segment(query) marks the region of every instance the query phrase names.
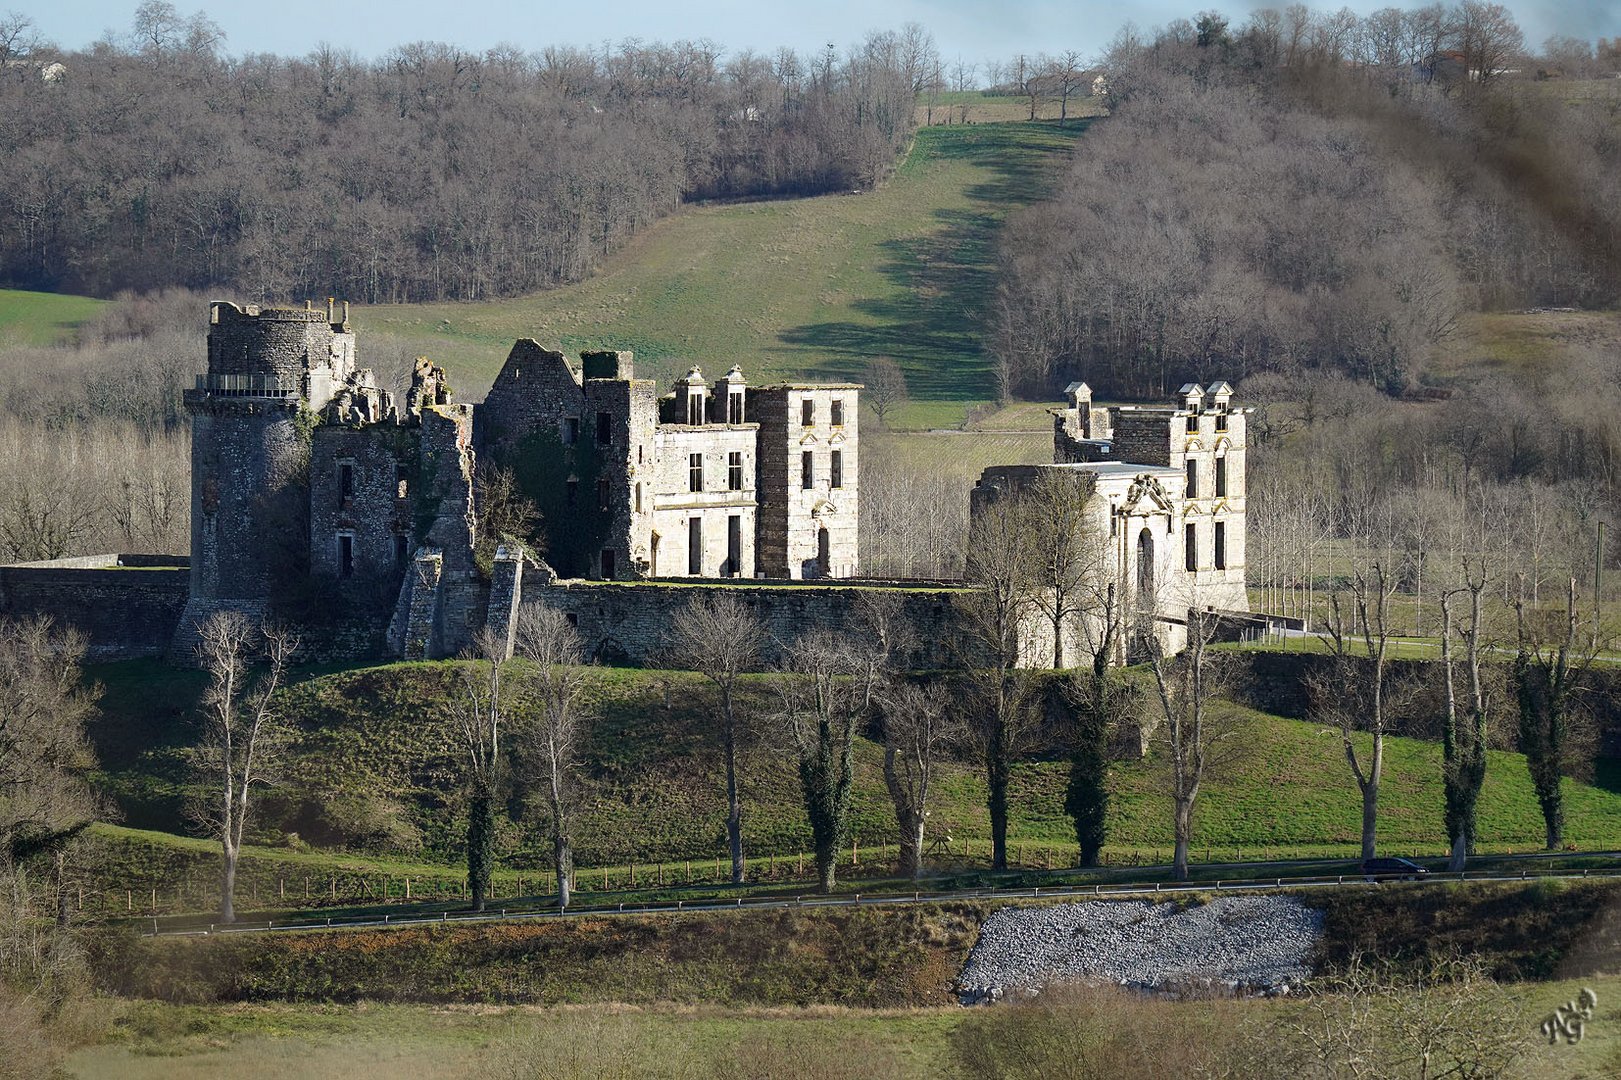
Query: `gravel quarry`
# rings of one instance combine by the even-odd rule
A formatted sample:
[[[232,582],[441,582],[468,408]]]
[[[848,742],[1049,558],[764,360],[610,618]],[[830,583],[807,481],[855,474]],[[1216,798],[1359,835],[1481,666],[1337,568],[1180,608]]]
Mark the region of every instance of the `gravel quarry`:
[[[1115,984],[1149,992],[1281,993],[1310,975],[1310,958],[1322,934],[1323,914],[1292,897],[1220,897],[1198,906],[1142,901],[1093,901],[1048,906],[1001,909],[987,919],[956,983],[964,1005],[995,1001],[1008,994],[1037,992],[1054,983],[1079,982]]]

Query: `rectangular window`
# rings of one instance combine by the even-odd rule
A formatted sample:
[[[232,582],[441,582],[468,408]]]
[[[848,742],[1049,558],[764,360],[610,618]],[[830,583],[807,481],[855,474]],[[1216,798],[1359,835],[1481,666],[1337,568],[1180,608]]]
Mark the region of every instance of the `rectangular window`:
[[[1197,433],[1199,429],[1199,416],[1195,413],[1190,413],[1186,419],[1186,433]]]
[[[642,513],[642,484],[638,483],[635,487],[634,492],[634,508],[636,513]]]
[[[578,501],[578,489],[579,483],[577,479],[570,479],[566,481],[566,505],[570,507],[576,506]]]
[[[1228,414],[1224,411],[1216,413],[1215,424],[1215,430],[1218,432],[1224,432],[1228,430]]]
[[[610,413],[599,411],[596,415],[596,442],[600,445],[609,445],[612,440],[612,433],[611,428],[612,418]]]
[[[1197,531],[1197,526],[1191,523],[1185,526],[1185,569],[1190,572],[1198,569]]]
[[[580,419],[572,416],[565,419],[563,439],[565,445],[574,445],[578,443],[580,430]]]
[[[689,491],[694,493],[704,491],[703,458],[703,453],[694,453],[689,455]]]
[[[808,490],[814,488],[814,463],[813,452],[805,450],[802,454],[802,488]]]
[[[608,510],[610,506],[610,481],[606,478],[602,478],[598,480],[597,486],[598,502],[599,510]]]
[[[741,452],[731,452],[728,456],[728,491],[743,491],[743,456]]]
[[[842,488],[842,452],[836,450],[831,452],[830,473],[830,487],[835,489]]]
[[[340,498],[344,500],[352,498],[354,493],[354,484],[353,465],[349,463],[340,463],[339,468],[339,490]]]
[[[688,574],[694,576],[701,576],[703,572],[703,535],[702,518],[692,516],[689,520],[689,545]]]
[[[806,399],[802,401],[802,426],[807,427],[814,426],[815,420],[815,408],[814,401],[810,399]]]
[[[606,580],[612,580],[615,576],[616,568],[615,551],[611,548],[601,550],[600,555],[601,577]]]
[[[338,539],[339,573],[340,578],[350,578],[354,571],[354,537],[349,534],[339,534]]]
[[[409,471],[405,465],[396,465],[396,498],[401,499],[407,498],[409,493]]]
[[[1186,478],[1186,498],[1193,499],[1199,497],[1198,482],[1198,463],[1196,459],[1190,457],[1185,460]]]
[[[1216,569],[1223,570],[1227,569],[1225,544],[1225,523],[1217,522],[1214,527],[1214,565]]]
[[[835,399],[831,401],[831,425],[838,428],[844,424],[844,403],[842,399]]]
[[[726,576],[738,576],[741,571],[741,516],[731,514],[728,518],[727,533],[727,544],[728,548],[726,572]]]
[[[744,424],[744,395],[739,392],[733,392],[728,395],[728,424]]]
[[[1226,456],[1216,457],[1215,464],[1214,493],[1216,497],[1225,497],[1227,493],[1227,463]]]
[[[409,560],[408,537],[402,534],[396,534],[394,538],[395,556],[396,564],[400,567],[406,566]]]

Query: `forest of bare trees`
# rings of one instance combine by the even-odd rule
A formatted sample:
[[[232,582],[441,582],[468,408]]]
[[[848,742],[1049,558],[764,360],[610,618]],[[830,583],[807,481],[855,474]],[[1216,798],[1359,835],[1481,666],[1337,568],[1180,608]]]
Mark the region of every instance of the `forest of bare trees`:
[[[922,27],[873,33],[845,52],[726,52],[715,42],[642,43],[633,39],[598,50],[551,47],[532,53],[507,45],[479,54],[434,41],[402,45],[373,62],[325,47],[303,57],[225,53],[223,34],[202,14],[183,18],[168,2],[142,4],[131,32],[70,52],[39,41],[23,15],[0,19],[0,284],[103,296],[128,288],[225,286],[256,300],[338,294],[371,303],[511,295],[579,278],[636,232],[689,199],[808,194],[869,186],[885,174],[911,135],[916,89],[939,63]]]
[[[995,341],[1004,393],[1042,397],[1076,376],[1115,394],[1161,393],[1183,381],[1326,369],[1396,393],[1408,389],[1436,345],[1449,339],[1462,312],[1540,305],[1607,306],[1621,291],[1621,144],[1614,139],[1613,100],[1570,100],[1523,76],[1521,32],[1500,4],[1465,3],[1368,15],[1261,9],[1239,28],[1213,13],[1171,24],[1152,39],[1124,29],[1103,59],[1111,118],[1091,131],[1055,197],[1014,217],[1004,238]],[[1596,64],[1593,47],[1552,44]]]

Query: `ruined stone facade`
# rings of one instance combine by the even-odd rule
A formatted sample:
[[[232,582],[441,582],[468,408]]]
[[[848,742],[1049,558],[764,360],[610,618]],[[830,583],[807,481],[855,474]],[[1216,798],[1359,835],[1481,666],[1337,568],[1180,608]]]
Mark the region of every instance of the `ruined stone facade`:
[[[347,309],[261,309],[218,302],[211,307],[207,373],[185,397],[193,422],[193,528],[189,599],[174,640],[177,654],[194,644],[196,623],[217,609],[272,615],[300,595],[326,619],[373,627],[389,653],[412,658],[454,655],[483,627],[508,632],[526,577],[631,580],[654,578],[805,579],[852,577],[857,567],[858,390],[856,384],[750,387],[737,367],[710,386],[696,366],[661,400],[652,381],[636,378],[630,352],[586,352],[577,364],[531,340],[517,341],[482,405],[452,404],[441,370],[420,359],[403,406],[358,364]],[[510,470],[514,486],[540,511],[540,538],[478,537],[475,495],[478,468]]]
[[[971,506],[979,513],[991,501],[1026,487],[1044,473],[1061,474],[1086,488],[1092,591],[1113,588],[1120,621],[1133,629],[1113,636],[1117,663],[1145,644],[1133,636],[1146,626],[1165,650],[1176,651],[1185,644],[1188,609],[1232,615],[1249,611],[1245,582],[1245,470],[1247,410],[1231,406],[1232,387],[1220,381],[1208,389],[1191,384],[1184,386],[1171,406],[1095,405],[1084,382],[1067,387],[1068,406],[1054,413],[1055,440],[1053,465],[993,467],[984,471],[973,493]],[[1066,664],[1090,661],[1096,643],[1106,639],[1096,615],[1076,615],[1062,626]],[[1053,626],[1033,616],[1020,645],[1023,663],[1045,667],[1054,655]]]

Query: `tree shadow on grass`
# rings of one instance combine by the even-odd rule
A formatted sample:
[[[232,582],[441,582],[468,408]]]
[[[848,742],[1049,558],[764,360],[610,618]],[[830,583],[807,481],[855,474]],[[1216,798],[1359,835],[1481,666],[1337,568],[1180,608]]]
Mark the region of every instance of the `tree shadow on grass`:
[[[853,378],[873,356],[889,356],[904,368],[912,395],[928,399],[974,399],[994,396],[997,387],[986,341],[996,281],[996,245],[1004,215],[1046,196],[1059,178],[1074,142],[1090,121],[1073,121],[1063,128],[1049,122],[924,129],[919,135],[919,146],[902,173],[937,160],[964,160],[983,170],[986,178],[966,189],[971,208],[936,210],[937,227],[926,234],[884,242],[881,272],[897,289],[891,295],[859,301],[852,306],[872,321],[825,322],[790,328],[779,336],[790,352],[809,350],[821,355],[809,362],[801,355],[786,363],[819,378]]]

